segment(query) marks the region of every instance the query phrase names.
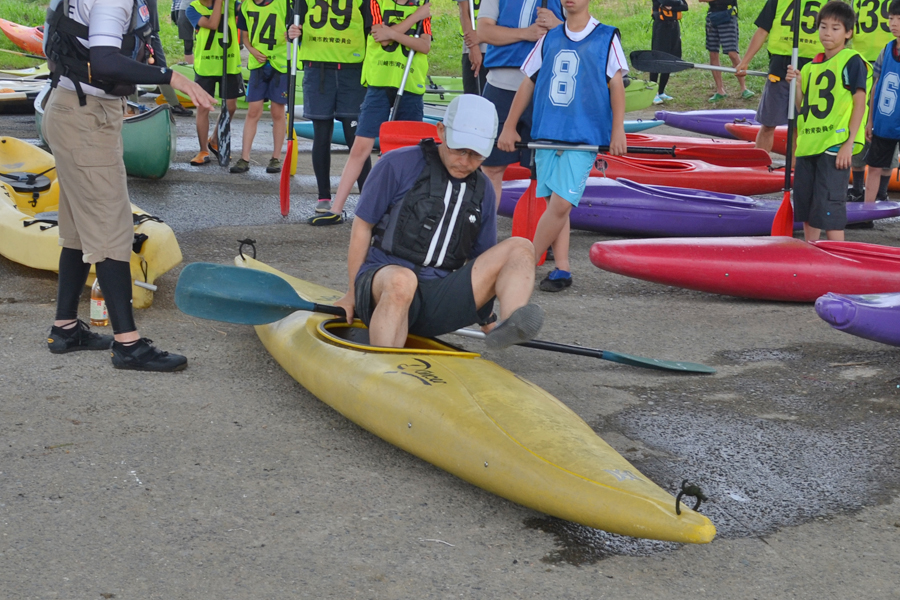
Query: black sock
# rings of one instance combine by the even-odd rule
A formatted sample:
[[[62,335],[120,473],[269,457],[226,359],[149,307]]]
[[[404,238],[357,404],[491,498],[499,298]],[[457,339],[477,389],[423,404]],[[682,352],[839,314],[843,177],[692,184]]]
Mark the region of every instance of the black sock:
[[[866,174],[864,170],[853,170],[852,173],[852,190],[854,194],[858,195],[864,193],[864,187]]]
[[[85,287],[91,264],[83,262],[83,251],[63,247],[60,254],[57,299],[56,320],[73,320],[77,319],[79,301]]]
[[[136,327],[133,316],[132,303],[132,285],[130,265],[128,262],[119,261],[108,258],[96,264],[96,271],[104,296],[114,334],[120,334],[135,331]]]
[[[355,139],[356,127],[352,124],[354,119],[340,119],[348,147],[351,148]],[[361,192],[366,179],[371,169],[371,156],[367,157],[357,180],[358,190]]]
[[[330,171],[331,163],[331,147],[334,124],[334,120],[313,120],[314,134],[312,153],[312,162],[318,188],[318,199],[331,199]]]
[[[878,193],[877,191],[876,199],[885,200],[888,198],[888,189],[891,175],[890,174],[886,175],[882,175],[880,179]]]

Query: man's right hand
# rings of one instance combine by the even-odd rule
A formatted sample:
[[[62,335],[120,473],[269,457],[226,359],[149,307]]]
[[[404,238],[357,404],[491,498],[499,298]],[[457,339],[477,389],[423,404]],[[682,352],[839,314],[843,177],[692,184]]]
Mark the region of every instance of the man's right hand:
[[[334,303],[335,306],[343,308],[345,310],[347,323],[352,324],[354,316],[355,306],[355,290],[349,290],[345,295]]]
[[[548,30],[542,26],[537,24],[538,23],[534,23],[524,30],[524,40],[526,41],[537,42],[540,38],[546,34]]]
[[[177,71],[172,71],[172,78],[169,84],[175,89],[183,92],[188,95],[196,107],[210,110],[218,102],[195,82],[187,78]]]

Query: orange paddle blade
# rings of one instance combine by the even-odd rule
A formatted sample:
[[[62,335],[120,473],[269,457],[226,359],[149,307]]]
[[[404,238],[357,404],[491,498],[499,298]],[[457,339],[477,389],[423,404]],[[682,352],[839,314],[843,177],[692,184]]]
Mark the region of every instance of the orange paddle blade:
[[[281,173],[280,186],[280,201],[281,213],[283,217],[287,217],[290,210],[290,188],[291,166],[293,162],[293,154],[294,140],[293,138],[288,141],[287,150]]]
[[[379,143],[382,153],[401,147],[416,145],[423,139],[432,138],[437,142],[441,141],[438,136],[436,125],[427,122],[411,121],[387,121],[382,124],[379,133]]]
[[[546,209],[546,203],[545,199],[536,197],[536,180],[531,180],[530,185],[518,200],[513,215],[512,232],[512,236],[517,237],[523,237],[533,241],[538,223],[542,215]],[[546,251],[541,257],[538,265],[544,264],[546,256]]]
[[[790,195],[790,190],[785,190],[783,200],[777,212],[773,221],[771,233],[772,236],[784,236],[793,237],[794,218]]]

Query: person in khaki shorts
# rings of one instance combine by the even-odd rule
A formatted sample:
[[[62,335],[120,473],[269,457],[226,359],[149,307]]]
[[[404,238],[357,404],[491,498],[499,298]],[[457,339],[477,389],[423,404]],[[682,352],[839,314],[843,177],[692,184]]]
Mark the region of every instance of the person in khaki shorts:
[[[136,48],[149,41],[149,13],[142,11],[132,26],[133,0],[53,0],[48,11],[46,53],[52,71],[52,89],[41,127],[55,157],[60,190],[59,205],[60,254],[56,317],[48,337],[49,352],[59,354],[80,350],[110,350],[114,367],[148,371],[174,371],[186,368],[187,358],[159,350],[138,334],[132,313],[130,259],[133,236],[133,224],[122,152],[121,130],[124,114],[124,97],[133,92],[135,83],[168,84],[188,94],[197,106],[211,107],[214,100],[192,81],[164,67],[150,66],[142,48],[136,55],[144,61],[130,59]],[[96,265],[96,273],[106,299],[114,336],[94,334],[77,316],[78,305],[91,265]]]

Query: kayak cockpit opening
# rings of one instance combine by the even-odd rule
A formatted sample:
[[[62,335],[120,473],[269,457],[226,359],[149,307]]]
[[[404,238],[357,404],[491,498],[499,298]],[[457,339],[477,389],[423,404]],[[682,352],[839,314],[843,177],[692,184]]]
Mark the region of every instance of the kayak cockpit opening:
[[[368,329],[361,322],[355,321],[351,326],[341,319],[327,319],[318,323],[317,331],[326,340],[341,346],[369,352],[411,354],[424,354],[454,356],[466,358],[475,358],[481,356],[477,353],[469,352],[438,340],[413,335],[409,335],[404,348],[391,348],[377,347],[369,345]]]

